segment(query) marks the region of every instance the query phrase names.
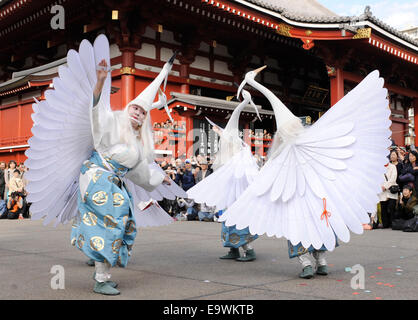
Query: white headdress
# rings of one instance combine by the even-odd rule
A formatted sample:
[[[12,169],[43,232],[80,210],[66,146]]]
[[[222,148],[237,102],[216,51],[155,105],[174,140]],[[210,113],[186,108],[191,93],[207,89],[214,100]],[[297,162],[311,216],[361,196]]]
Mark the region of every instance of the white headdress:
[[[160,86],[164,80],[164,90],[168,75],[171,70],[177,52],[175,52],[168,62],[164,65],[162,69],[156,78],[134,99],[127,104],[123,112],[125,117],[129,120],[129,116],[128,111],[130,105],[137,105],[142,107],[147,113],[146,117],[140,129],[140,135],[144,148],[145,156],[150,162],[154,161],[154,144],[152,127],[150,111],[161,106],[156,103],[153,104],[155,97],[160,90],[161,93]],[[170,119],[172,118],[168,112],[168,107],[166,106],[166,110],[168,114]]]

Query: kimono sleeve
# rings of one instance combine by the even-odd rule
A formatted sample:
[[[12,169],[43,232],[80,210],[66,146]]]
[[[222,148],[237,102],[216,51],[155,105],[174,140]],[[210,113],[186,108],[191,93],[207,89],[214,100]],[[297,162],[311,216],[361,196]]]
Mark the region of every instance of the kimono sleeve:
[[[149,167],[148,162],[144,159],[136,165],[136,166],[129,170],[126,176],[128,178],[135,184],[145,189],[146,191],[151,192],[162,183],[165,177],[164,173],[159,172],[156,170]]]

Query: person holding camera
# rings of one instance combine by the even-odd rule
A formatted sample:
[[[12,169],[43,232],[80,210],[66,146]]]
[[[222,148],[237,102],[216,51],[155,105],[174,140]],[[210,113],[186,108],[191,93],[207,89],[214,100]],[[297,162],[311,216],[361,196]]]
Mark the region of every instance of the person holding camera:
[[[171,164],[168,164],[164,170],[166,174],[171,178],[169,179],[175,180],[176,176],[176,172],[175,168],[173,168]]]
[[[398,218],[405,220],[411,219],[412,218],[416,215],[418,215],[418,200],[414,194],[413,187],[408,184],[403,187],[401,196],[399,200],[398,211]]]
[[[24,205],[23,196],[21,192],[12,192],[10,196],[7,201],[7,209],[0,217],[0,219],[18,219],[21,214],[22,214],[24,209]]]
[[[177,216],[180,218],[182,217],[187,219],[187,221],[191,221],[199,219],[198,218],[198,214],[197,205],[193,199],[185,198],[178,198],[177,201],[178,206],[181,211],[185,211],[185,213],[181,213]]]
[[[393,217],[395,212],[396,204],[398,197],[398,191],[393,186],[397,186],[396,182],[397,176],[397,170],[395,165],[389,162],[389,163],[385,165],[386,169],[386,173],[384,175],[384,181],[381,186],[382,192],[379,193],[379,197],[381,208],[381,216],[383,228],[387,228],[391,227]]]

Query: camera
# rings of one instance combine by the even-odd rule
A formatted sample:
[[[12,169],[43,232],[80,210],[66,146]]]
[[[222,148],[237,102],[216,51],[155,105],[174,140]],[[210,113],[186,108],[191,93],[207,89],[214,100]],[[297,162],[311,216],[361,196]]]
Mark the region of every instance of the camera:
[[[22,192],[16,191],[14,192],[12,192],[10,196],[12,198],[22,197],[24,196]]]

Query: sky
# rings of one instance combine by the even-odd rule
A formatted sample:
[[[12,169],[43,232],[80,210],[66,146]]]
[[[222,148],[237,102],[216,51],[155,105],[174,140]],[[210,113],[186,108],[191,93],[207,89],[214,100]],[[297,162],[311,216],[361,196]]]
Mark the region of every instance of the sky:
[[[357,16],[364,12],[365,6],[370,5],[372,14],[378,18],[396,29],[401,30],[413,26],[418,26],[418,0],[316,0],[320,3],[332,11],[339,15],[348,16]]]

